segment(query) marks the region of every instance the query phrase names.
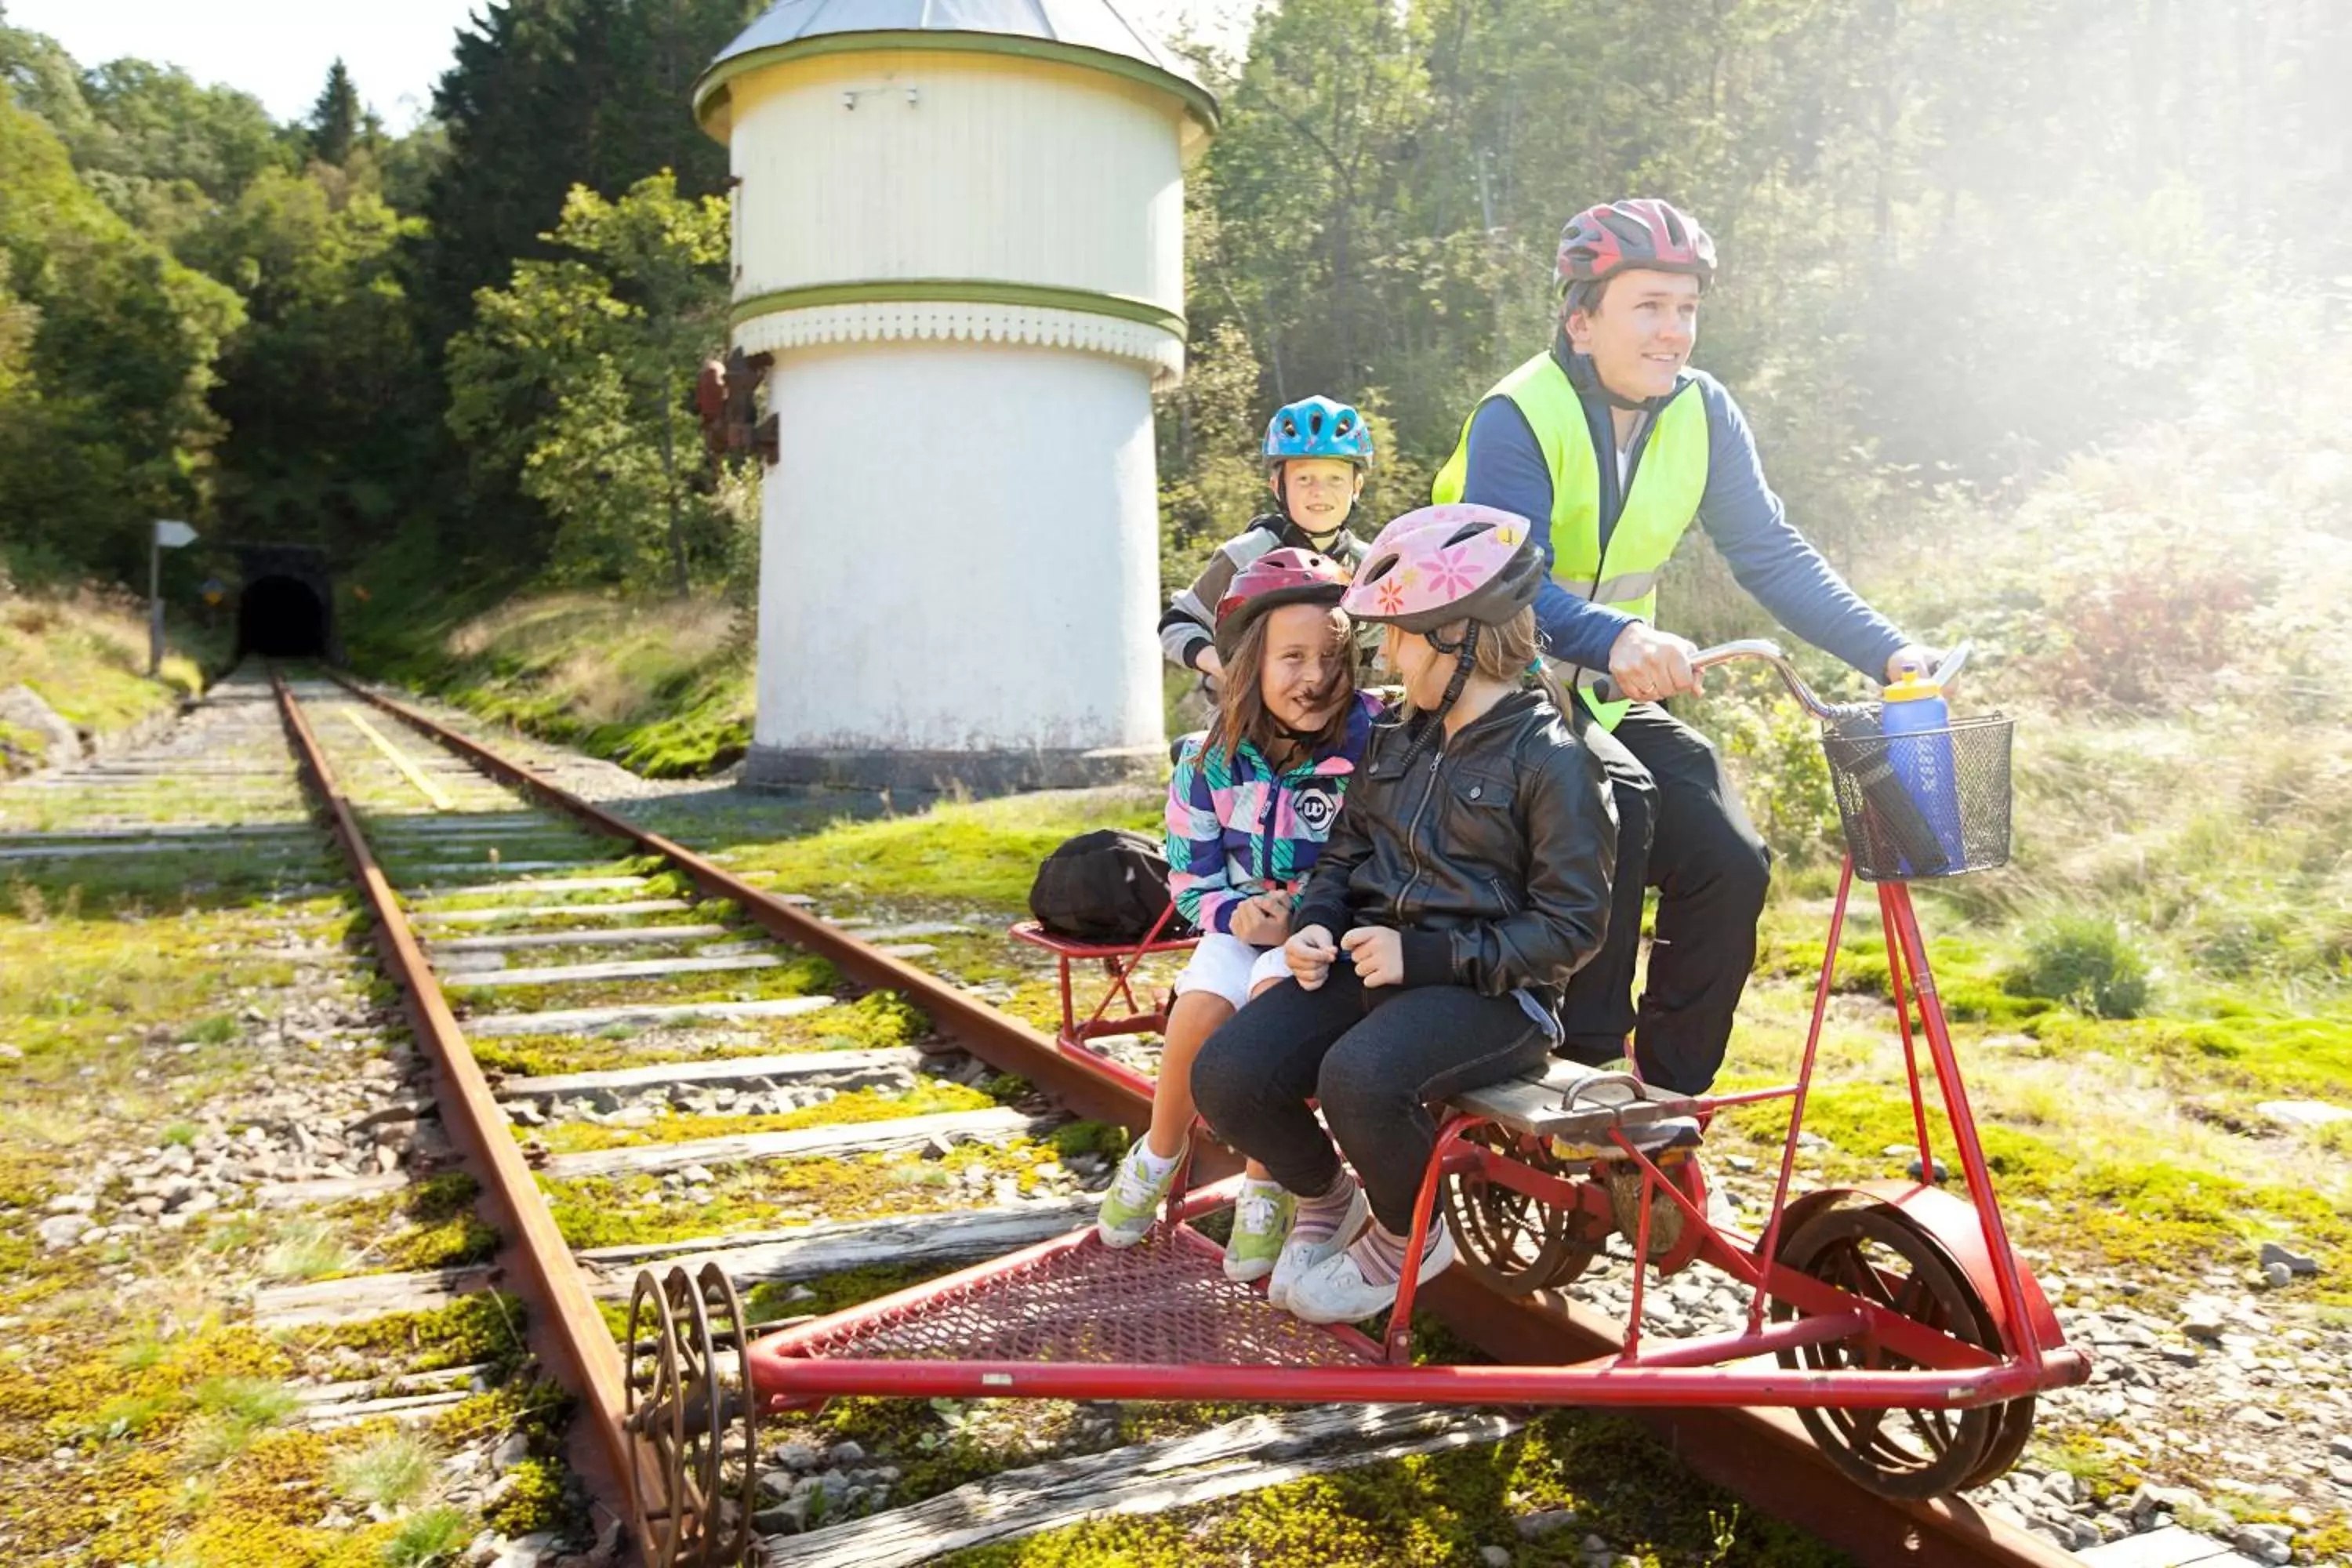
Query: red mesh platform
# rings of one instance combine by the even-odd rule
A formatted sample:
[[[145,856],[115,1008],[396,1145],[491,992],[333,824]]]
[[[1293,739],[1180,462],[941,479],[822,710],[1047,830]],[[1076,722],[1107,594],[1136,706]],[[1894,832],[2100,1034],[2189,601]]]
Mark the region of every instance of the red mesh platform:
[[[1377,1347],[1352,1331],[1318,1329],[1268,1305],[1255,1289],[1223,1278],[1221,1248],[1195,1233],[1175,1234],[1162,1228],[1129,1249],[1109,1249],[1092,1237],[1007,1260],[1003,1268],[967,1275],[926,1296],[917,1291],[895,1304],[887,1300],[784,1335],[777,1347],[793,1356],[845,1360],[1012,1361],[1151,1364],[1226,1363],[1289,1366],[1353,1366],[1379,1359]]]

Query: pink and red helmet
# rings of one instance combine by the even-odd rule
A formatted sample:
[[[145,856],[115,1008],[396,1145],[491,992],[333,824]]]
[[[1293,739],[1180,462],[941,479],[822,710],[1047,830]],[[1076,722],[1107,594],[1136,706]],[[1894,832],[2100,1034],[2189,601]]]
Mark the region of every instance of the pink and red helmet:
[[[1574,216],[1562,229],[1557,256],[1555,283],[1563,298],[1571,289],[1599,283],[1625,269],[1643,269],[1696,275],[1703,290],[1711,285],[1716,269],[1715,243],[1701,226],[1665,200],[1636,198],[1593,205]]]
[[[1377,536],[1340,605],[1354,618],[1394,625],[1406,633],[1427,633],[1464,618],[1489,625],[1503,625],[1532,603],[1544,577],[1544,565],[1526,518],[1485,506],[1459,503],[1427,507],[1395,518]]]
[[[1220,659],[1231,661],[1249,626],[1276,608],[1298,603],[1337,607],[1341,602],[1349,580],[1346,567],[1328,557],[1293,547],[1269,551],[1238,573],[1217,606],[1214,642]]]

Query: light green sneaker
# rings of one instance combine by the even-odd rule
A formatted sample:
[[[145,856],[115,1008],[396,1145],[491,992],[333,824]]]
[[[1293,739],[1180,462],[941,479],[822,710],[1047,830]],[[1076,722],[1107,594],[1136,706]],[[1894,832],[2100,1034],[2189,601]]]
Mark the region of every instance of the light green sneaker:
[[[1155,1177],[1143,1163],[1148,1144],[1139,1136],[1121,1160],[1098,1212],[1097,1232],[1104,1246],[1121,1249],[1141,1241],[1157,1221],[1181,1158],[1170,1163],[1166,1171]]]
[[[1292,1227],[1297,1203],[1294,1195],[1275,1183],[1245,1180],[1236,1202],[1232,1230],[1223,1254],[1223,1268],[1227,1279],[1242,1282],[1255,1281],[1271,1274]]]

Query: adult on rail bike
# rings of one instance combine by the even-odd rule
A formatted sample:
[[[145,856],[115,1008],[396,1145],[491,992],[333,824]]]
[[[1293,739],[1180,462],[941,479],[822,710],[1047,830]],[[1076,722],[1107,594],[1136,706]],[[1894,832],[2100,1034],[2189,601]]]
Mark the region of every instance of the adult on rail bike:
[[[1176,1174],[1194,1119],[1190,1067],[1202,1041],[1255,995],[1288,974],[1282,946],[1291,933],[1291,900],[1328,837],[1354,769],[1366,752],[1380,704],[1355,688],[1348,617],[1338,607],[1349,578],[1332,559],[1285,547],[1262,555],[1234,577],[1218,606],[1216,648],[1232,677],[1223,683],[1215,717],[1205,735],[1185,737],[1168,791],[1165,818],[1171,890],[1179,913],[1202,934],[1175,984],[1149,1127],[1123,1156],[1098,1214],[1097,1233],[1114,1249],[1133,1246],[1150,1232]],[[1249,1281],[1270,1274],[1288,1234],[1294,1199],[1253,1162],[1236,1204],[1223,1268],[1229,1278]]]
[[[1877,679],[1934,658],[1863,602],[1784,516],[1738,405],[1715,378],[1689,367],[1702,299],[1716,274],[1716,246],[1698,223],[1661,199],[1628,199],[1589,207],[1566,224],[1557,253],[1559,314],[1553,344],[1503,377],[1473,411],[1433,487],[1433,500],[1487,505],[1530,519],[1549,575],[1534,603],[1548,656],[1579,686],[1578,723],[1609,770],[1621,826],[1615,896],[1605,946],[1568,986],[1561,1054],[1595,1063],[1618,1058],[1633,1036],[1638,1066],[1648,1080],[1682,1092],[1704,1092],[1720,1067],[1753,955],[1771,859],[1708,742],[1659,704],[1701,688],[1693,642],[1656,626],[1657,582],[1692,521],[1704,525],[1742,586],[1794,633]],[[1645,989],[1637,1012],[1632,994],[1645,884],[1662,893]],[[1592,688],[1605,674],[1620,700],[1601,702]]]
[[[1406,683],[1402,720],[1377,726],[1339,820],[1291,918],[1290,974],[1213,1034],[1192,1066],[1192,1092],[1209,1122],[1230,1145],[1260,1161],[1298,1202],[1269,1283],[1267,1300],[1312,1322],[1354,1321],[1391,1305],[1398,1294],[1419,1185],[1437,1137],[1429,1104],[1540,1067],[1557,1040],[1559,989],[1601,944],[1616,834],[1601,766],[1572,733],[1556,689],[1538,664],[1533,601],[1543,567],[1525,521],[1477,506],[1439,506],[1403,515],[1381,531],[1341,605],[1351,616],[1384,624],[1383,657]],[[1443,1220],[1432,1224],[1416,1278],[1425,1283],[1454,1258]]]
[[[1277,510],[1255,517],[1243,531],[1218,546],[1193,584],[1174,595],[1158,627],[1168,661],[1198,672],[1212,684],[1223,676],[1216,610],[1238,575],[1270,551],[1291,548],[1329,558],[1351,574],[1363,559],[1364,543],[1347,527],[1374,455],[1371,435],[1358,409],[1318,395],[1280,407],[1270,420],[1262,447],[1267,484],[1277,500]]]

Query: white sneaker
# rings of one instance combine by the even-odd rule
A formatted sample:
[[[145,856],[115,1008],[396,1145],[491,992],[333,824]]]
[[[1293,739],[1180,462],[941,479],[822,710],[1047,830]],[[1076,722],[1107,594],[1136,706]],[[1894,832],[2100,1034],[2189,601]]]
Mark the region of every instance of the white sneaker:
[[[1329,1257],[1303,1275],[1291,1288],[1286,1305],[1300,1320],[1315,1323],[1356,1322],[1393,1307],[1400,1289],[1396,1283],[1375,1284],[1367,1280],[1352,1248]],[[1443,1221],[1433,1217],[1418,1269],[1418,1283],[1425,1285],[1455,1261],[1455,1247]]]
[[[1267,1301],[1276,1307],[1288,1308],[1290,1291],[1301,1277],[1350,1243],[1370,1219],[1369,1205],[1359,1184],[1339,1226],[1320,1240],[1304,1240],[1297,1237],[1295,1215],[1292,1238],[1284,1245],[1267,1286]]]

